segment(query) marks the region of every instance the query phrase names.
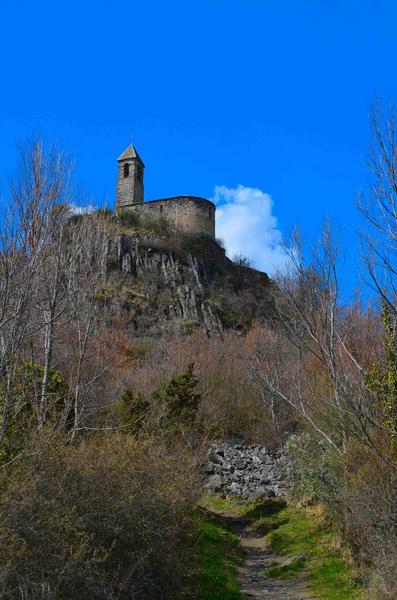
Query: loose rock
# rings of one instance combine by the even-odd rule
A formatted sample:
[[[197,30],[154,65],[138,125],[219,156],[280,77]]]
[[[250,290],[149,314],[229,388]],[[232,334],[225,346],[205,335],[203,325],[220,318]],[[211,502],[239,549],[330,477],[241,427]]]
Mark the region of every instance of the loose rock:
[[[286,495],[286,487],[283,481],[283,471],[285,459],[281,453],[271,453],[264,447],[258,444],[252,445],[230,442],[216,443],[210,449],[206,462],[203,467],[203,471],[207,476],[205,485],[209,490],[254,501],[262,497],[282,497]]]

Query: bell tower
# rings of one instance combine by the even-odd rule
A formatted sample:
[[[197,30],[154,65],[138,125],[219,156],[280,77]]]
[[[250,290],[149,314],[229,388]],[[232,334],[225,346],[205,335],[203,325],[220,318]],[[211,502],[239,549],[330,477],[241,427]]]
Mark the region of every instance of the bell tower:
[[[116,211],[121,208],[133,205],[139,203],[143,203],[144,199],[144,164],[136,150],[131,143],[118,159],[118,173],[117,188]]]

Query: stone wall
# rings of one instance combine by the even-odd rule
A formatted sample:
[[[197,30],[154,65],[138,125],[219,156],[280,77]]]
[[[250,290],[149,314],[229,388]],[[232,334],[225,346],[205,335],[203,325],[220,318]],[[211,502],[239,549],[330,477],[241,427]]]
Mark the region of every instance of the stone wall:
[[[136,159],[119,160],[119,170],[117,182],[117,198],[116,205],[118,209],[132,203],[136,203],[143,202],[144,193],[143,172],[144,167],[142,163]],[[124,169],[126,164],[128,164],[129,172],[127,177],[124,176]]]
[[[161,199],[122,207],[118,206],[124,210],[135,211],[146,214],[151,217],[159,217],[164,216],[174,224],[177,231],[182,231],[196,235],[205,235],[215,240],[215,205],[210,201],[203,198],[191,196],[177,196],[177,197]]]

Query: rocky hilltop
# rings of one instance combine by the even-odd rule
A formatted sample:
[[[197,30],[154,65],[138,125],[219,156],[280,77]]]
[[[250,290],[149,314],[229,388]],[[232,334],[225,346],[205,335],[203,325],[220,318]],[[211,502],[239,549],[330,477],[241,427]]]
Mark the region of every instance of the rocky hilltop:
[[[150,233],[116,233],[108,236],[105,252],[105,278],[95,294],[107,318],[123,318],[130,333],[136,336],[151,336],[173,331],[192,333],[195,328],[203,328],[209,334],[231,329],[245,331],[253,322],[267,320],[273,312],[272,283],[266,274],[235,263],[226,257],[224,249],[215,241],[208,238],[191,238],[187,236],[176,239]]]

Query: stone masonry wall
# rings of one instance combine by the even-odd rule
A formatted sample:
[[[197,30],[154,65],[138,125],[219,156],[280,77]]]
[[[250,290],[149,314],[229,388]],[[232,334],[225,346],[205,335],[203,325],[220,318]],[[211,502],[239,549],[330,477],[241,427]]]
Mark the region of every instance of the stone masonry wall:
[[[124,210],[135,211],[146,214],[150,216],[165,216],[174,224],[177,231],[182,231],[196,235],[206,235],[215,240],[215,205],[210,201],[204,198],[189,196],[178,196],[178,197],[156,200],[128,206],[124,207]]]
[[[143,176],[144,165],[135,159],[130,159],[128,160],[119,161],[119,170],[117,182],[117,204],[118,208],[137,202],[143,202],[144,193]],[[129,173],[128,177],[124,177],[124,168],[125,164],[129,164]],[[141,169],[141,173],[140,178],[138,175],[138,169]]]

